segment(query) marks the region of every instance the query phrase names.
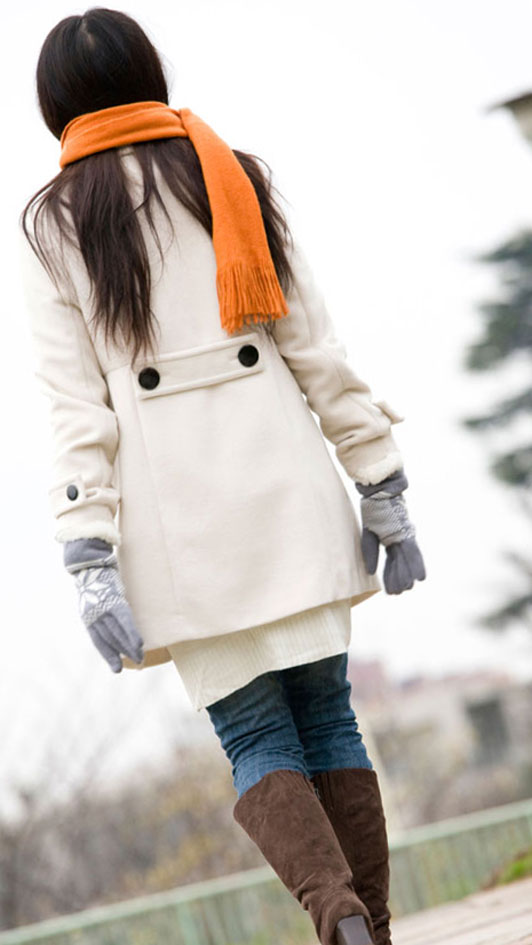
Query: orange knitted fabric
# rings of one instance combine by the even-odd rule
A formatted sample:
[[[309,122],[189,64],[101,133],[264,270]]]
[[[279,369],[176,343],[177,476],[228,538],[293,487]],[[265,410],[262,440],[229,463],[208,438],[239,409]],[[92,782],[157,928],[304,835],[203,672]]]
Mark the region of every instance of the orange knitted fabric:
[[[242,328],[245,321],[266,321],[269,315],[278,318],[288,314],[289,310],[277,276],[269,248],[259,203],[253,185],[229,146],[198,116],[186,107],[176,111],[160,101],[141,101],[106,108],[77,116],[64,127],[60,141],[61,147],[60,164],[61,168],[90,154],[140,141],[179,136],[189,137],[197,153],[202,168],[213,220],[213,243],[217,266],[216,286],[220,307],[221,324],[227,332],[232,333]]]

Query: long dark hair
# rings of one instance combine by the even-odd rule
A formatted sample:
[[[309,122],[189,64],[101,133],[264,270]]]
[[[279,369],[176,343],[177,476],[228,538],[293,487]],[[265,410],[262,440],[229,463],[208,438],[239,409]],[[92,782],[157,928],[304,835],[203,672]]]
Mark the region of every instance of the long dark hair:
[[[120,336],[127,346],[133,342],[133,361],[141,349],[145,354],[155,343],[149,260],[137,213],[143,207],[162,258],[162,251],[151,213],[151,200],[156,199],[171,222],[156,184],[154,161],[172,193],[187,207],[212,237],[212,217],[200,163],[191,141],[183,136],[136,143],[132,145],[142,170],[144,191],[142,205],[134,209],[121,160],[116,148],[95,153],[65,166],[58,174],[31,197],[20,215],[24,233],[57,285],[58,269],[54,270],[52,246],[45,248],[39,234],[40,217],[54,223],[58,237],[78,246],[86,266],[95,303],[93,319],[104,328],[105,342]],[[157,100],[168,104],[168,89],[160,56],[139,24],[125,13],[102,7],[92,7],[82,15],[72,15],[61,20],[47,35],[39,56],[36,73],[39,106],[47,127],[58,140],[66,124],[79,114],[137,101]],[[274,198],[270,167],[256,155],[232,149],[255,189],[261,210],[270,251],[283,292],[287,292],[294,278],[286,251],[287,241],[293,239],[281,208]],[[272,320],[253,324],[271,335]],[[33,234],[28,226],[29,211],[33,212]],[[72,222],[64,214],[67,205]]]

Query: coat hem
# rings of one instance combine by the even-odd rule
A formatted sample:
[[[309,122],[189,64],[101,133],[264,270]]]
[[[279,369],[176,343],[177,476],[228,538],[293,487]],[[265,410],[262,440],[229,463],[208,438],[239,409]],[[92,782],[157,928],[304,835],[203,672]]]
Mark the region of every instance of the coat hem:
[[[173,640],[167,644],[145,650],[144,657],[141,663],[137,663],[125,656],[122,656],[122,663],[124,668],[131,669],[140,670],[173,661],[168,646],[183,641]],[[309,608],[302,607],[301,610],[309,609],[313,606],[321,606],[332,603],[337,600],[349,599],[350,609],[382,590],[381,586],[378,587],[372,588],[350,595],[343,595],[314,604],[309,606]],[[225,632],[229,633],[249,629],[249,627],[242,627],[235,631],[233,627]],[[280,616],[274,619],[282,619],[283,616],[291,616],[286,614]],[[293,613],[299,613],[299,610]]]

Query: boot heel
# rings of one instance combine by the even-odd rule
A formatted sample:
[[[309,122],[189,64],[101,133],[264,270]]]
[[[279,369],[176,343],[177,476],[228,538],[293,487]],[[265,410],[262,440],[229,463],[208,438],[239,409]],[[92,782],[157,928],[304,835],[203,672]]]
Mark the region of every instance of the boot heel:
[[[365,918],[361,915],[353,915],[342,918],[337,924],[336,929],[336,937],[337,945],[373,945],[374,940],[370,934]]]

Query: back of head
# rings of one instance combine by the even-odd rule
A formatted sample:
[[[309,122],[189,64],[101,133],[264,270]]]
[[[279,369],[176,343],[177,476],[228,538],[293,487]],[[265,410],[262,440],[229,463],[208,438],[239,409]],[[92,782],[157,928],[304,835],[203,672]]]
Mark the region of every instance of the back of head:
[[[139,24],[125,13],[103,7],[93,7],[82,15],[72,15],[61,20],[46,36],[37,62],[36,79],[39,106],[47,127],[58,140],[67,122],[79,115],[104,108],[138,101],[157,100],[168,104],[168,88],[159,54]]]

